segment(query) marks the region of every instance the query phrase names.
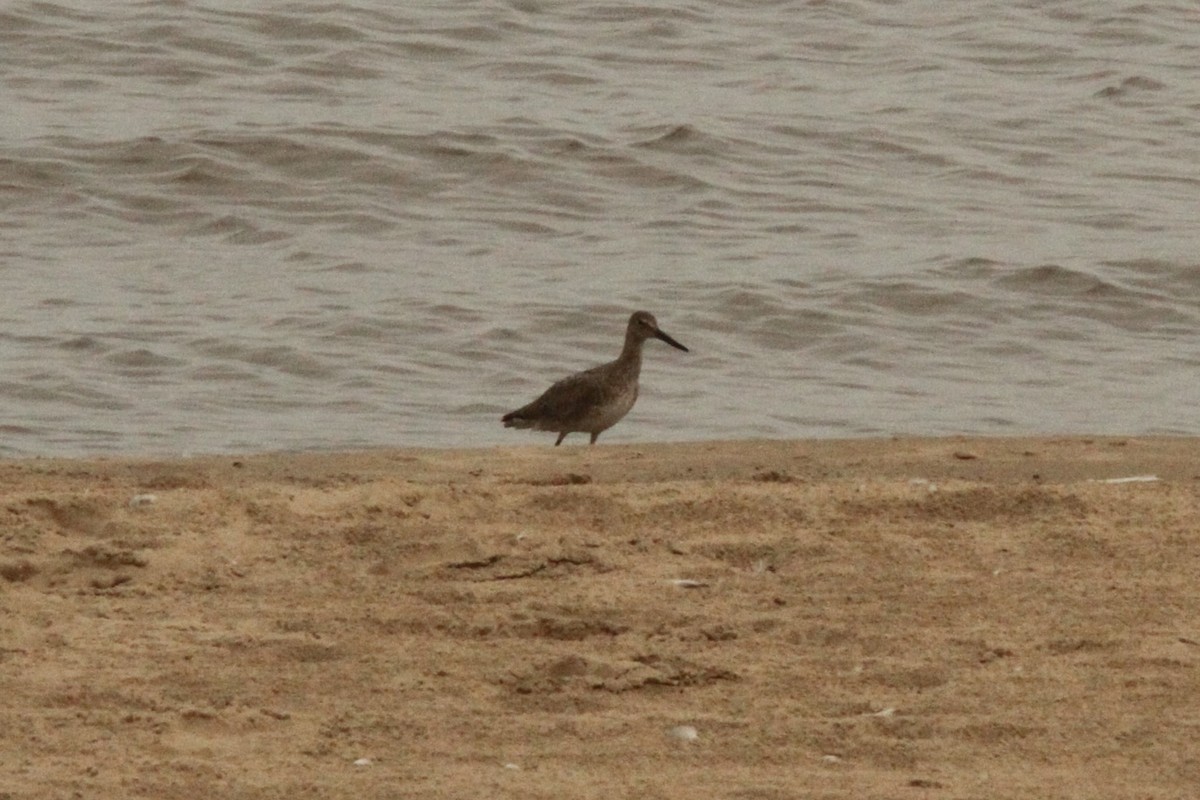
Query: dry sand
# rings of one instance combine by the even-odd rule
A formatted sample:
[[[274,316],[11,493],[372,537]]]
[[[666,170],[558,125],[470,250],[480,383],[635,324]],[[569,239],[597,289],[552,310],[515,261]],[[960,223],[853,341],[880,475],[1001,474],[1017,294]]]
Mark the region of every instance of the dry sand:
[[[182,460],[33,460],[0,463],[0,711],[0,798],[471,798],[1191,798],[1200,785],[1200,440],[1041,438],[716,443],[443,451],[409,450]],[[696,730],[693,740],[668,733],[681,725]],[[1104,483],[1147,474],[1154,482]]]

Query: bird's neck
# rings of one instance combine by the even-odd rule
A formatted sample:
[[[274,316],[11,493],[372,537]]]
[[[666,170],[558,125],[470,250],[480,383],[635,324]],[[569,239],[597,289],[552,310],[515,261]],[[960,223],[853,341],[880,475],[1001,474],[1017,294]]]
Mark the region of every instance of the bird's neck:
[[[645,341],[632,335],[627,335],[623,348],[618,360],[623,365],[636,371],[640,370],[642,354],[642,347]]]

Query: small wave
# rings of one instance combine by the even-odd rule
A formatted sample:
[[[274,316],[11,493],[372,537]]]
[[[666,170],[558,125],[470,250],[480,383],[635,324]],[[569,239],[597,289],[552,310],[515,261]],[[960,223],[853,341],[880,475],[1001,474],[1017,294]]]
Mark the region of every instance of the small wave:
[[[1167,87],[1164,83],[1144,76],[1134,76],[1123,79],[1118,85],[1106,86],[1095,93],[1095,97],[1108,99],[1123,98],[1145,92],[1157,92]]]
[[[185,363],[180,359],[171,357],[160,354],[146,348],[136,348],[111,353],[106,356],[106,360],[115,367],[145,371],[179,366]]]
[[[307,354],[292,346],[286,345],[270,345],[256,346],[214,339],[203,339],[192,343],[191,347],[206,358],[265,367],[285,374],[312,379],[332,379],[337,370],[321,359]]]
[[[1020,268],[1000,275],[993,281],[996,286],[1010,290],[1040,295],[1049,293],[1061,295],[1077,295],[1102,291],[1107,284],[1100,278],[1083,270],[1073,269],[1056,264],[1044,264],[1036,266]]]
[[[704,132],[694,125],[685,123],[669,126],[660,126],[650,129],[641,129],[634,132],[639,137],[631,146],[653,150],[666,150],[680,152],[692,152],[696,151],[713,152],[723,150],[724,146],[720,139]]]

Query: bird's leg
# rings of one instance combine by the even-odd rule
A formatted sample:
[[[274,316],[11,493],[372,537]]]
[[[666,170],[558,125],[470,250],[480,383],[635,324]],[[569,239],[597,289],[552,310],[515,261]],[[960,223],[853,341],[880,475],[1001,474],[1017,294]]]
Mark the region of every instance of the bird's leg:
[[[566,431],[560,433],[555,443],[555,446],[559,446],[567,435]]]
[[[596,442],[600,432],[594,432],[590,434],[590,445],[594,445]]]

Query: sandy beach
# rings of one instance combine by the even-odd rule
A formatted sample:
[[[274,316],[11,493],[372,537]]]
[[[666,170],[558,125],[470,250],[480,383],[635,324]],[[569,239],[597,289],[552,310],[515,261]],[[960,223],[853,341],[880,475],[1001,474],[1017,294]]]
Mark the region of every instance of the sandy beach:
[[[655,798],[1182,798],[1195,796],[1200,777],[1200,439],[1068,438],[732,442],[235,456],[172,460],[27,460],[1,462],[0,798]]]

